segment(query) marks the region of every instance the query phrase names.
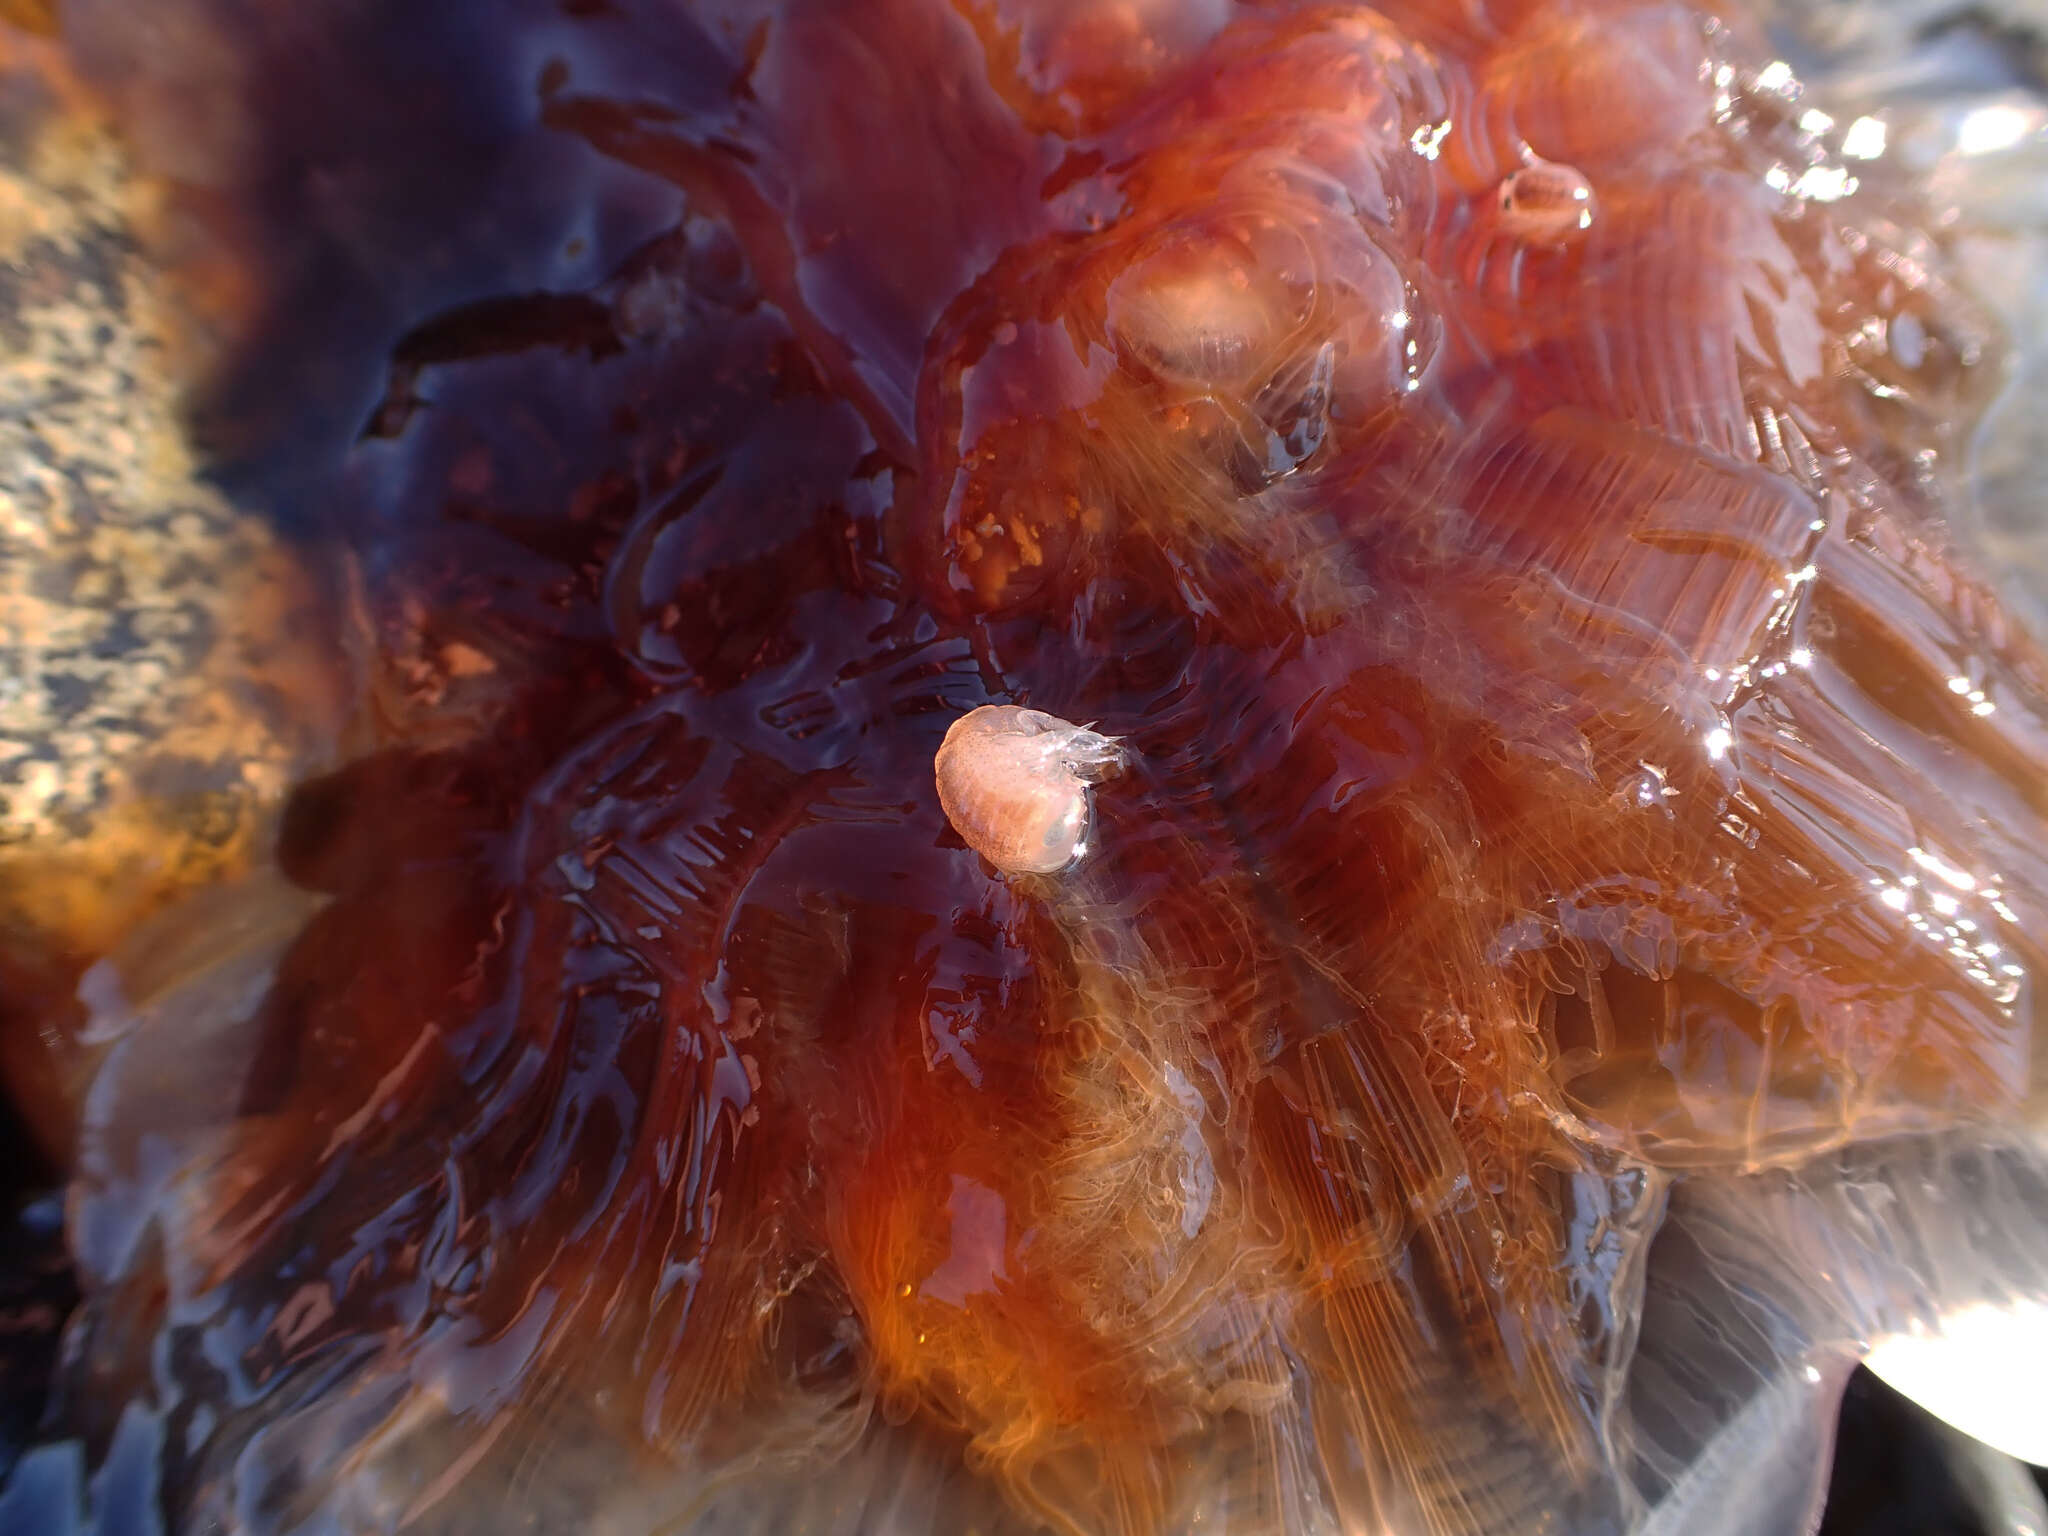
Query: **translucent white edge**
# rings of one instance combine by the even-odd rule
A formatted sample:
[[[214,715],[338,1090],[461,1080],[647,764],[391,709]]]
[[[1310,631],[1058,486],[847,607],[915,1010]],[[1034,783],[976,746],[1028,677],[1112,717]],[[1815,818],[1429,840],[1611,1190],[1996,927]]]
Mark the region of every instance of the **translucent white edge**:
[[[1939,1329],[1894,1335],[1879,1342],[1865,1359],[1869,1368],[1889,1385],[1953,1427],[2001,1451],[2037,1465],[2048,1465],[2048,1300],[2025,1299],[1970,1305],[1945,1316]]]

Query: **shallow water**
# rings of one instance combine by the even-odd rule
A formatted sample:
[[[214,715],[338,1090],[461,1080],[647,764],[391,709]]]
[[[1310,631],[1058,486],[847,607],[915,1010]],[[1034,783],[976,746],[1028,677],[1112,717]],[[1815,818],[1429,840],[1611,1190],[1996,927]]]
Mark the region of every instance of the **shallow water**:
[[[2048,666],[1951,534],[1970,422],[1999,382],[2000,342],[1912,181],[1815,122],[1756,32],[1679,5],[886,4],[378,8],[67,10],[71,52],[166,184],[171,266],[217,332],[194,429],[241,498],[271,513],[327,588],[348,725],[279,812],[274,863],[154,916],[33,1025],[62,1099],[46,1153],[70,1172],[66,1236],[82,1289],[42,1431],[0,1506],[191,1529],[1360,1530],[1796,1530],[1820,1492],[1834,1397],[1861,1342],[1960,1298],[2042,1285],[2035,1016],[2047,859]],[[948,827],[931,765],[951,721],[983,703],[1030,705],[1123,739],[1082,860],[1050,877],[1003,877]]]

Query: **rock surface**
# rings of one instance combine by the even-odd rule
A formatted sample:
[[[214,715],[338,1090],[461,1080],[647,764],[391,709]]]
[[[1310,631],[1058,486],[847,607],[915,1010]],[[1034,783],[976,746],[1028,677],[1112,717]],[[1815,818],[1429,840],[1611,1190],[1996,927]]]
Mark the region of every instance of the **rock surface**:
[[[137,234],[150,212],[146,187],[53,53],[35,39],[0,25],[0,991],[19,1001],[73,985],[71,957],[99,953],[163,900],[247,865],[286,786],[322,754],[321,672],[333,652],[298,555],[205,481],[182,432],[178,400],[201,345]]]

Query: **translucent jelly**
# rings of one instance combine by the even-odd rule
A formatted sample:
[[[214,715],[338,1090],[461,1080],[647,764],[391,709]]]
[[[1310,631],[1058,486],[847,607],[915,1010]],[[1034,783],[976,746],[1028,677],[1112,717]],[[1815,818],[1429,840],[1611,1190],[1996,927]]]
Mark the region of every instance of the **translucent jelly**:
[[[85,4],[72,31],[145,147],[195,78],[242,127],[166,166],[194,228],[251,275],[203,421],[224,463],[299,521],[310,561],[347,563],[363,685],[355,755],[285,808],[274,871],[151,937],[185,964],[110,962],[89,1027],[69,1237],[85,1289],[49,1422],[185,1530],[542,1529],[1582,1532],[1629,1529],[1661,1494],[1641,1465],[1681,1386],[1628,1385],[1648,1247],[1671,1189],[2034,1110],[2035,976],[2048,926],[2048,669],[1946,532],[1944,475],[1989,357],[1985,332],[1880,166],[1849,173],[1739,31],[1687,5],[1646,0],[1389,0],[1378,8],[1205,0],[477,5],[251,18],[187,0],[162,56]],[[1077,862],[995,869],[948,825],[933,762],[954,720],[991,703],[1088,723],[1123,745]]]

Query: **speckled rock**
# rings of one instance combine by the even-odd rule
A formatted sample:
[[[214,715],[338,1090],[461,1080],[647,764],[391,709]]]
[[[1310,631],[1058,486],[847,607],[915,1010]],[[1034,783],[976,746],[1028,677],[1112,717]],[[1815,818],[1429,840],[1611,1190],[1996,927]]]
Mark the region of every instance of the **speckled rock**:
[[[195,356],[190,319],[134,235],[148,192],[46,45],[0,20],[0,989],[103,951],[153,906],[247,863],[288,783],[324,757],[335,730],[334,646],[297,555],[205,482],[179,427],[180,386]]]

